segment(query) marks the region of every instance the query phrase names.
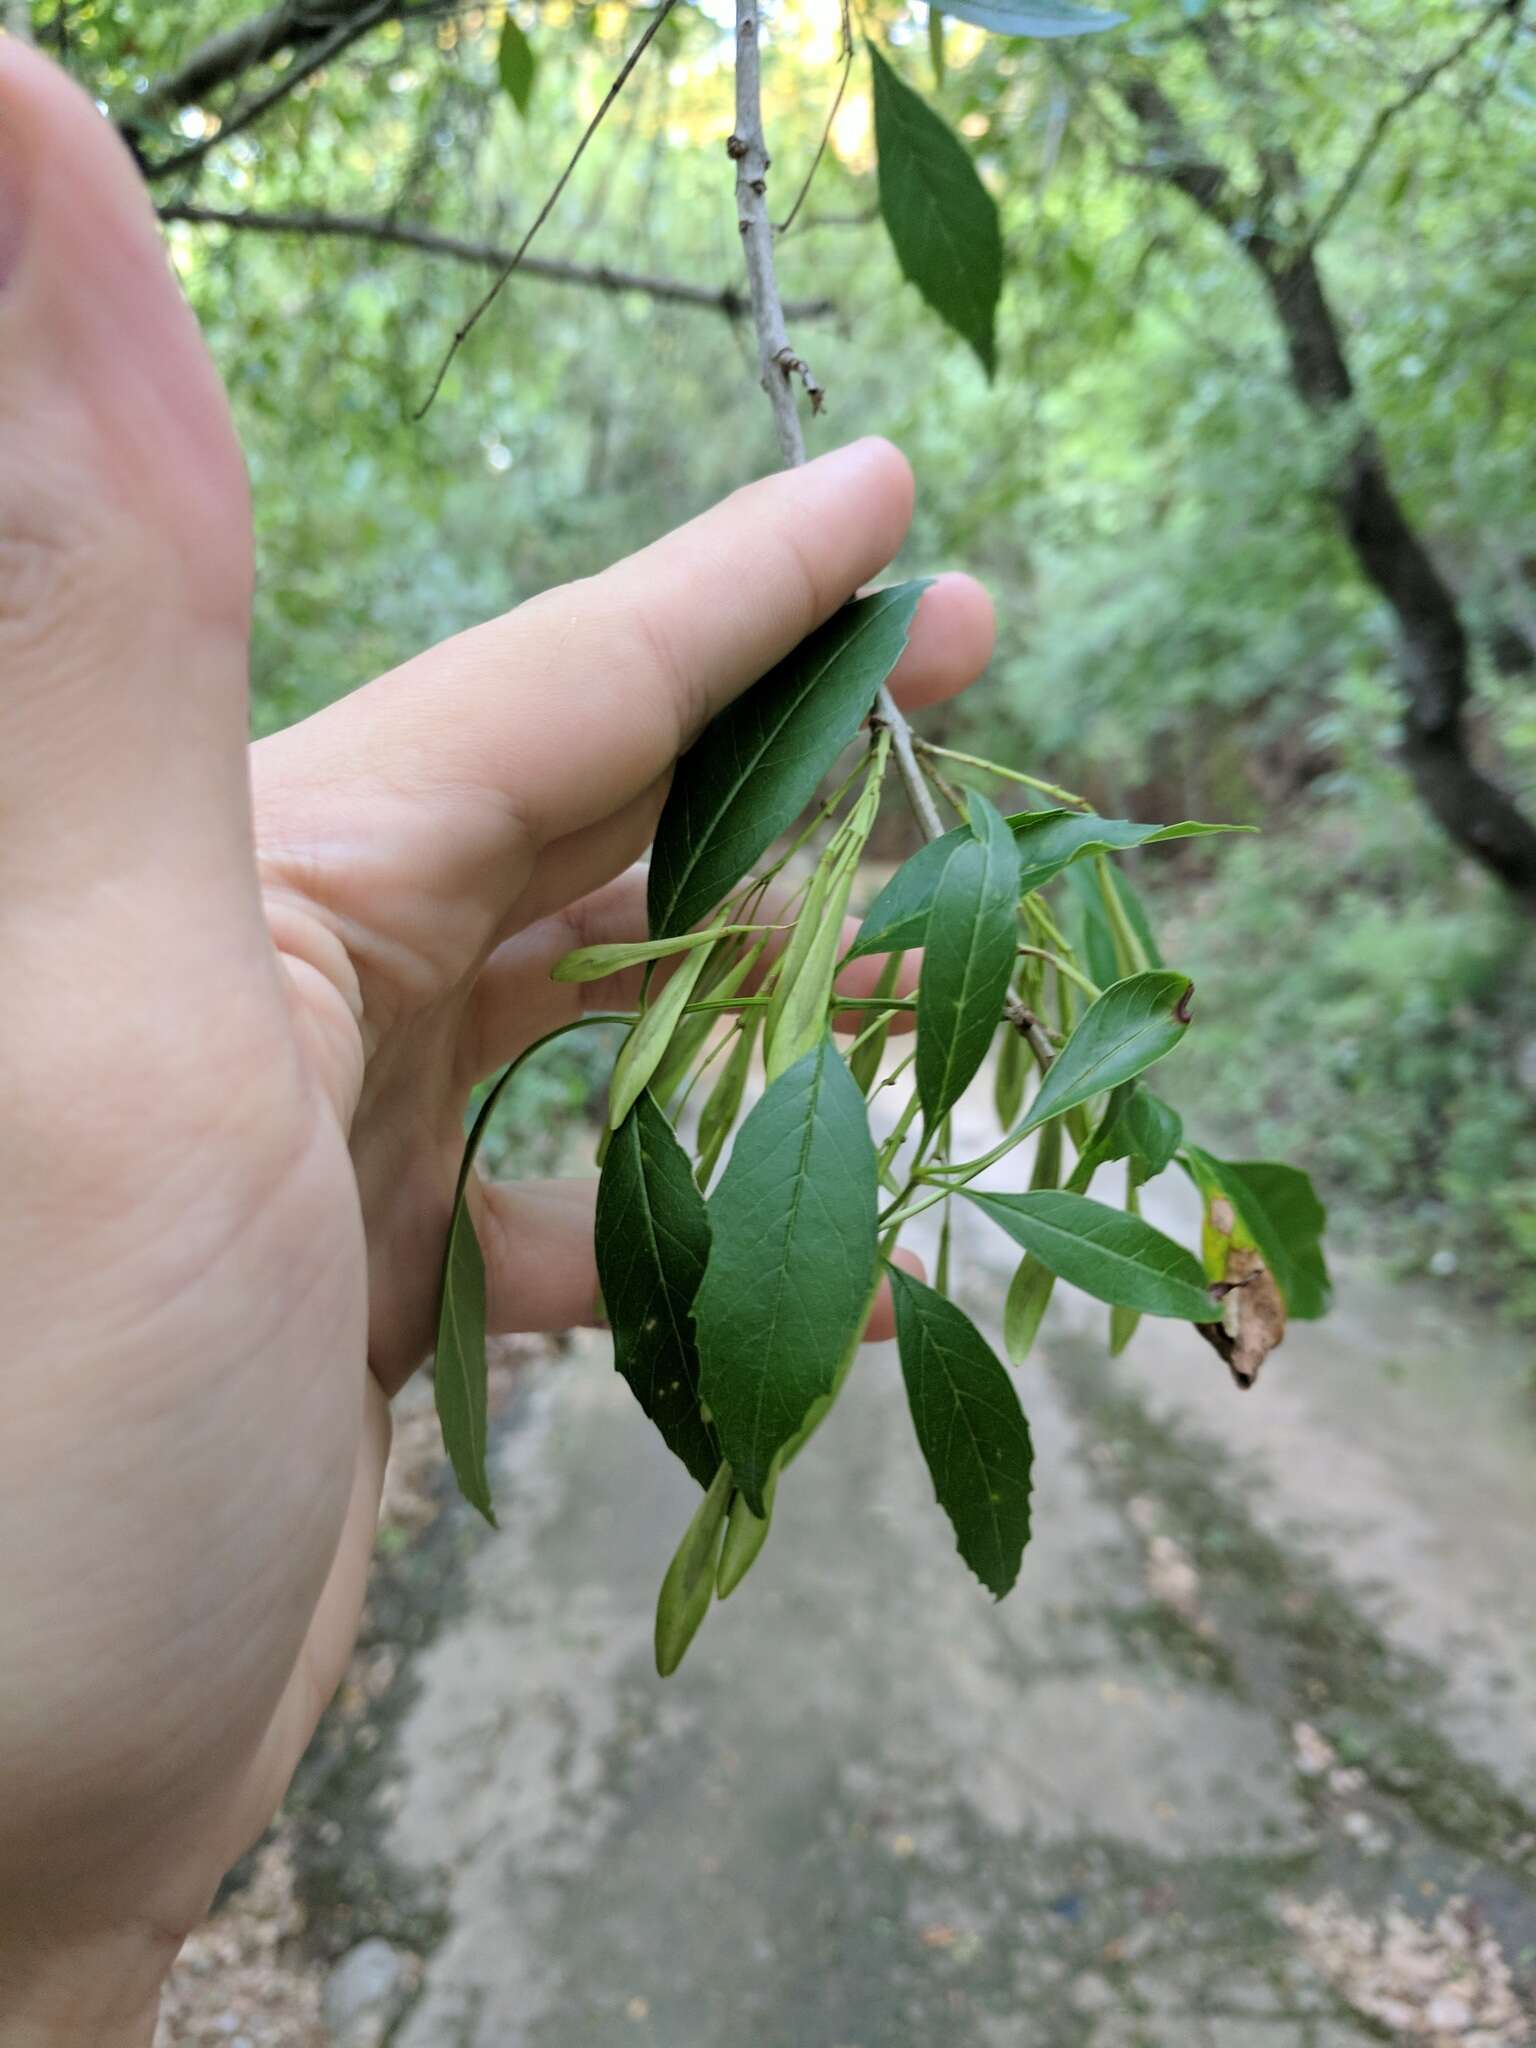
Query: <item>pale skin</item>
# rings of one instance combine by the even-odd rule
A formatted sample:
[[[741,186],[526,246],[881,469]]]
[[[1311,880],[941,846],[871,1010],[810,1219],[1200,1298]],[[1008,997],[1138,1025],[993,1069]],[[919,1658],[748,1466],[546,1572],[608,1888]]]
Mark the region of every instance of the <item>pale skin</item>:
[[[632,986],[557,986],[547,969],[570,945],[642,935],[644,853],[676,756],[704,721],[894,557],[911,516],[912,478],[893,448],[868,440],[752,486],[596,579],[550,592],[435,649],[254,750],[245,743],[251,553],[245,476],[216,376],[166,266],[134,167],[88,101],[42,58],[0,38],[0,1398],[0,2044],[147,2043],[165,1971],[226,1870],[268,1822],[345,1666],[356,1630],[389,1438],[389,1399],[429,1353],[440,1251],[471,1085],[589,1001],[632,1000]],[[591,1187],[575,1184],[477,1189],[495,1330],[550,1330],[592,1319]],[[894,685],[909,708],[953,694],[980,673],[992,646],[991,608],[976,584],[954,575],[926,594]]]

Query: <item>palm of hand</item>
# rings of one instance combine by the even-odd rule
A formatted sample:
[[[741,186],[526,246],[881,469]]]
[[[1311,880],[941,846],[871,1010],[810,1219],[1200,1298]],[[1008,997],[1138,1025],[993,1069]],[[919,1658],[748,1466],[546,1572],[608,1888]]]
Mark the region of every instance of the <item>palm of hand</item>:
[[[552,985],[547,969],[571,944],[634,936],[644,921],[637,874],[676,753],[708,717],[892,557],[907,526],[911,482],[894,451],[870,442],[749,490],[594,582],[552,593],[435,651],[247,754],[243,738],[249,545],[243,473],[215,379],[159,256],[155,226],[130,166],[88,104],[36,57],[0,45],[0,124],[20,165],[24,231],[0,277],[0,716],[0,900],[11,976],[0,1031],[17,1201],[0,1223],[9,1425],[0,1449],[0,1544],[19,1565],[0,1627],[0,1670],[26,1672],[25,1687],[0,1689],[0,1922],[21,1930],[0,1981],[48,1983],[64,1950],[125,1951],[115,1998],[151,2000],[158,1973],[228,1865],[267,1821],[345,1663],[357,1624],[388,1439],[388,1397],[425,1355],[469,1087],[578,1007],[630,992]],[[591,1313],[590,1191],[576,1186],[477,1190],[494,1328],[559,1328]],[[962,688],[986,660],[991,615],[975,586],[953,577],[930,590],[897,682],[910,702]]]

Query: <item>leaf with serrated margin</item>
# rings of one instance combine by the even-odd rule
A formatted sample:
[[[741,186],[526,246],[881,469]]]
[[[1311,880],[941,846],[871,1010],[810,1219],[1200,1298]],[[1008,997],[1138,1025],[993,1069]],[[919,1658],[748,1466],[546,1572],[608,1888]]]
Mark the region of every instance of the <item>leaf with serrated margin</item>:
[[[719,1446],[700,1409],[698,1357],[692,1318],[693,1303],[706,1266],[710,1242],[709,1220],[689,1159],[650,1093],[644,1092],[611,1137],[599,1182],[595,1224],[595,1250],[604,1306],[613,1333],[614,1362],[667,1445],[701,1485],[708,1485],[720,1462]]]
[[[1018,860],[1007,824],[985,797],[973,795],[970,806],[971,826],[952,849],[937,887],[929,919],[917,1001],[916,1082],[929,1129],[936,1127],[978,1071],[999,1023],[1016,957],[1017,939]]]
[[[1202,1322],[1220,1321],[1220,1308],[1211,1301],[1201,1266],[1193,1255],[1141,1219],[1076,1193],[1047,1190],[1007,1196],[968,1188],[963,1191],[979,1209],[1061,1279],[1104,1301],[1158,1316]]]
[[[648,881],[649,930],[654,940],[685,931],[719,903],[778,835],[788,828],[813,797],[824,775],[860,727],[905,647],[911,621],[926,582],[914,580],[852,601],[714,719],[678,763],[657,830]]]
[[[876,1261],[877,1166],[862,1096],[831,1041],[828,1036],[770,1086],[747,1116],[708,1208],[713,1244],[695,1308],[703,1399],[739,1487],[754,1515],[763,1516],[763,1493],[776,1452],[797,1433],[814,1401],[832,1392],[840,1364],[867,1311]]]
[[[1030,1533],[1032,1446],[1028,1425],[1009,1374],[967,1317],[942,1295],[893,1266],[888,1269],[895,1310],[898,1349],[914,1427],[941,1506],[953,1524],[961,1556],[982,1583],[999,1599],[1013,1587]]]

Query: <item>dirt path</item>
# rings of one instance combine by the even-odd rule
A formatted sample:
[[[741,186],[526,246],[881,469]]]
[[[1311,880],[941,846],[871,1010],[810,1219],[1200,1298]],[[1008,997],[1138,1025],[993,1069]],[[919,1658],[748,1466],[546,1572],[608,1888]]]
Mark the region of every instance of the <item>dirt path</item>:
[[[439,1891],[447,1927],[396,2039],[410,2048],[1324,2048],[1391,2039],[1494,2048],[1536,2038],[1521,2003],[1536,1976],[1536,1436],[1515,1349],[1379,1282],[1348,1274],[1332,1321],[1294,1333],[1254,1396],[1234,1394],[1212,1354],[1174,1326],[1148,1323],[1119,1367],[1104,1365],[1095,1306],[1066,1301],[1022,1383],[1037,1446],[1037,1532],[1018,1591],[994,1607],[952,1555],[907,1423],[893,1354],[865,1354],[823,1439],[786,1482],[773,1539],[743,1592],[712,1615],[677,1680],[658,1683],[649,1660],[653,1593],[695,1496],[650,1436],[596,1338],[528,1376],[500,1448],[501,1532],[472,1540],[458,1612],[413,1664],[414,1704],[397,1732],[379,1812],[388,1859]],[[978,1222],[963,1235],[963,1295],[984,1323],[996,1319],[1010,1248]]]

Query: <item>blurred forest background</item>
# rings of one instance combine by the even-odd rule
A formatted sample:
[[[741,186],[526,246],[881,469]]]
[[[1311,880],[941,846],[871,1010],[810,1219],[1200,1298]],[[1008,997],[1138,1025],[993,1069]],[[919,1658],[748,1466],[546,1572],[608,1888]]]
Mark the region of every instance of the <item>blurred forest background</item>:
[[[1180,1076],[1233,1141],[1310,1167],[1345,1233],[1536,1323],[1536,242],[1536,9],[1502,0],[1131,0],[1128,26],[1077,42],[1018,42],[868,0],[856,22],[961,133],[1002,208],[1008,267],[994,382],[903,282],[878,219],[867,75],[859,61],[827,130],[844,63],[838,0],[779,0],[766,18],[766,115],[780,218],[828,137],[814,183],[779,248],[794,337],[829,393],[812,447],[873,430],[905,447],[921,485],[907,572],[966,565],[990,583],[1002,624],[992,675],[935,734],[1063,780],[1113,816],[1242,820],[1263,836],[1152,850],[1135,871],[1199,987],[1198,1032]],[[728,160],[733,34],[717,4],[675,6],[537,241],[418,422],[443,349],[491,274],[465,256],[516,245],[649,15],[618,0],[517,0],[531,73],[501,74],[505,8],[425,0],[45,1],[32,25],[130,135],[167,221],[172,252],[229,385],[252,471],[260,558],[254,711],[258,731],[291,721],[426,642],[633,548],[776,461],[749,325],[739,318],[740,258]],[[579,1059],[546,1067],[526,1107],[550,1125],[587,1085]]]

